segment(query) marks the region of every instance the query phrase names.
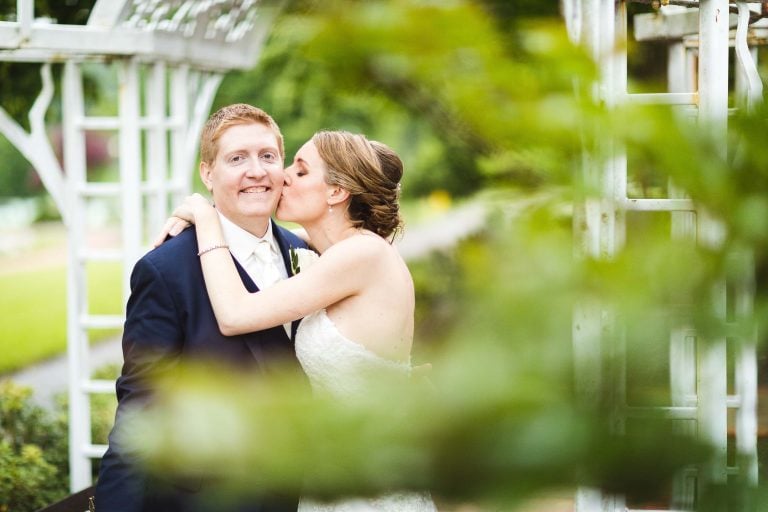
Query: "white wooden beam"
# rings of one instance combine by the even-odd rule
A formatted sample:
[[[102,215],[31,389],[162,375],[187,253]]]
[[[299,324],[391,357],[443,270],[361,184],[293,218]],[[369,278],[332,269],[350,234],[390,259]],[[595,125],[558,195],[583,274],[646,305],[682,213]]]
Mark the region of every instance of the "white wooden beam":
[[[115,27],[126,15],[130,6],[132,0],[98,0],[95,4],[90,13],[87,25],[94,27],[107,28]]]
[[[23,37],[21,29],[17,23],[0,22],[0,61],[39,62],[60,62],[67,58],[100,59],[108,56],[137,57],[146,61],[163,60],[169,63],[186,63],[199,68],[223,71],[234,69],[251,69],[259,57],[259,43],[250,44],[250,40],[237,45],[203,39],[181,38],[174,34],[122,28],[107,30],[98,27],[57,25],[41,25],[37,22],[27,38]],[[261,30],[253,33],[253,38],[263,38]]]
[[[684,37],[699,34],[699,16],[698,9],[693,8],[684,11],[664,13],[660,12],[638,14],[634,16],[634,36],[637,41],[666,40],[677,41]],[[728,14],[728,24],[729,28],[735,28],[737,23],[737,14]]]

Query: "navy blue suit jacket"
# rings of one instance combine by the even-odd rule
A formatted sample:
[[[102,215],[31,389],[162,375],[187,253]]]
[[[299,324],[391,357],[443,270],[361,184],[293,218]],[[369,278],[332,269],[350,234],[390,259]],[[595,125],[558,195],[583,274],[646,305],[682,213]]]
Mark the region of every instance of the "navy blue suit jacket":
[[[296,512],[298,497],[267,503],[239,503],[225,508],[221,503],[206,509],[205,498],[206,486],[201,481],[183,484],[145,476],[115,434],[122,426],[128,409],[146,404],[153,392],[146,377],[171,370],[182,360],[201,360],[232,365],[246,371],[269,371],[270,367],[284,367],[287,361],[298,366],[292,341],[281,326],[229,338],[220,333],[204,284],[194,229],[188,229],[148,253],[136,263],[131,276],[131,294],[128,302],[123,337],[124,366],[116,384],[118,403],[115,425],[109,437],[109,447],[102,460],[96,488],[95,503],[97,512],[182,511],[230,510],[240,512]],[[273,223],[273,232],[290,275],[289,247],[306,247],[305,243],[293,234]],[[240,265],[235,262],[246,288],[251,292],[258,289]],[[292,339],[299,322],[293,322]]]

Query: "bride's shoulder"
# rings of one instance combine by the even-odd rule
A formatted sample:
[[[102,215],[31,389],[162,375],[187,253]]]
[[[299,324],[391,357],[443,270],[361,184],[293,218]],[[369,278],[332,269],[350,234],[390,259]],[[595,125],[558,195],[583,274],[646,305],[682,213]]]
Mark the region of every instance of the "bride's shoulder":
[[[360,232],[337,243],[327,250],[328,253],[332,253],[337,257],[352,259],[359,261],[363,260],[366,261],[377,260],[387,258],[389,251],[381,250],[392,245],[387,241],[373,233],[366,231],[360,231]]]
[[[358,233],[350,237],[345,240],[349,246],[354,246],[359,249],[367,249],[381,255],[382,248],[391,246],[391,243],[380,236],[368,230],[360,230]]]

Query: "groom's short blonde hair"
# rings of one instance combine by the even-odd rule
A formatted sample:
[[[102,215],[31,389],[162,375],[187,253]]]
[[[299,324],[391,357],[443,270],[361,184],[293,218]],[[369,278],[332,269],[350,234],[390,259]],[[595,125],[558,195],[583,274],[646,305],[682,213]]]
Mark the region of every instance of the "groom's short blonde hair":
[[[218,149],[218,141],[222,134],[232,126],[259,123],[264,125],[271,129],[277,139],[280,155],[284,160],[284,139],[279,127],[270,115],[261,109],[247,104],[239,103],[223,107],[210,116],[202,130],[200,146],[200,154],[201,162],[212,165],[217,155]]]

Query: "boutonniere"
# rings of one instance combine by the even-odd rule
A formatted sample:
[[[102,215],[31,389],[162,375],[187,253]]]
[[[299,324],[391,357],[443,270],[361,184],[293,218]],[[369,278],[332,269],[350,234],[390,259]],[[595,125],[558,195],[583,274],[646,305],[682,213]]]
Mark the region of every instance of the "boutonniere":
[[[309,268],[319,257],[319,255],[313,251],[302,248],[295,248],[290,245],[289,250],[290,260],[292,275],[296,275],[303,269]]]

